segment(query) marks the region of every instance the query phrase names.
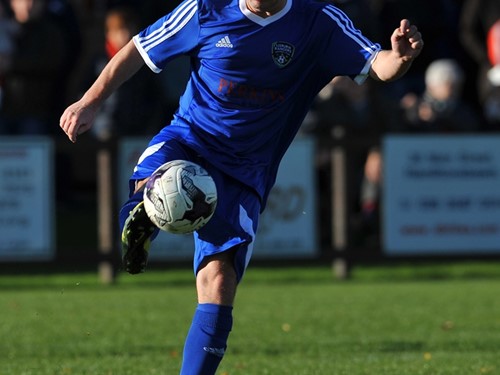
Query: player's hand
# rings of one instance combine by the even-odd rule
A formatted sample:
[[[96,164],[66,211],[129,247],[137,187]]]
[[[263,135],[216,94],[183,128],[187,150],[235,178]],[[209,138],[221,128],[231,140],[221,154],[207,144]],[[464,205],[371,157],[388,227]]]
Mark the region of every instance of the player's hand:
[[[391,42],[392,50],[404,61],[411,61],[419,55],[424,45],[421,33],[420,33],[415,25],[411,25],[408,19],[402,19],[399,27],[395,29],[391,37]]]
[[[92,126],[96,113],[96,108],[85,104],[80,101],[69,106],[64,112],[60,119],[60,126],[72,142],[76,142],[77,136],[89,130]]]

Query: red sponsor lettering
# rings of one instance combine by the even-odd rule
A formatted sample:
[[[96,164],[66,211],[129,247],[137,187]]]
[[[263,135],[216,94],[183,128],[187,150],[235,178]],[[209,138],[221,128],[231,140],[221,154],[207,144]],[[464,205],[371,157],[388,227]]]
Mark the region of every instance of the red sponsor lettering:
[[[238,83],[222,78],[220,78],[217,92],[222,96],[240,99],[248,103],[249,104],[264,105],[277,101],[281,102],[285,100],[285,95],[282,91],[268,88],[260,88],[244,84]]]

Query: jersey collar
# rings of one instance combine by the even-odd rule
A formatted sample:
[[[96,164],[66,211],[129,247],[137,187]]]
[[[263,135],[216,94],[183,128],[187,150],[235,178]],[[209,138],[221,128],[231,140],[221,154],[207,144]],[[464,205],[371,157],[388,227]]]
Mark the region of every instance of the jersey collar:
[[[246,4],[246,0],[239,0],[239,6],[241,11],[247,18],[261,26],[265,26],[274,22],[278,20],[288,13],[292,5],[293,0],[287,0],[284,8],[275,14],[269,17],[263,18],[257,15],[249,10]]]

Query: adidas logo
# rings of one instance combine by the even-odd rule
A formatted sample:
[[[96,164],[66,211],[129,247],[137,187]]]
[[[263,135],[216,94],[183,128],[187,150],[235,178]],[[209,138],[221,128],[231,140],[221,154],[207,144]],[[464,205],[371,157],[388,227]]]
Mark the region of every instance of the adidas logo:
[[[217,42],[215,46],[217,47],[224,48],[233,48],[233,44],[231,42],[229,38],[229,36],[225,36]]]

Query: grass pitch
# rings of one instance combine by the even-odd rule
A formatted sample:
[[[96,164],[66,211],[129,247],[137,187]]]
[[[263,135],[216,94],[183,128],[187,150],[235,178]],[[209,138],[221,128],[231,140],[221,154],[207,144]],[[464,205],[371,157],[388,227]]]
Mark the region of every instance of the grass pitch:
[[[500,262],[408,266],[356,267],[351,281],[333,281],[329,267],[276,269],[250,268],[239,290],[235,308],[234,326],[227,352],[218,372],[222,375],[343,375],[437,375],[500,374]],[[190,270],[151,270],[139,276],[121,275],[114,286],[100,285],[95,274],[0,276],[0,375],[77,375],[178,374],[184,340],[195,306],[194,280]]]

